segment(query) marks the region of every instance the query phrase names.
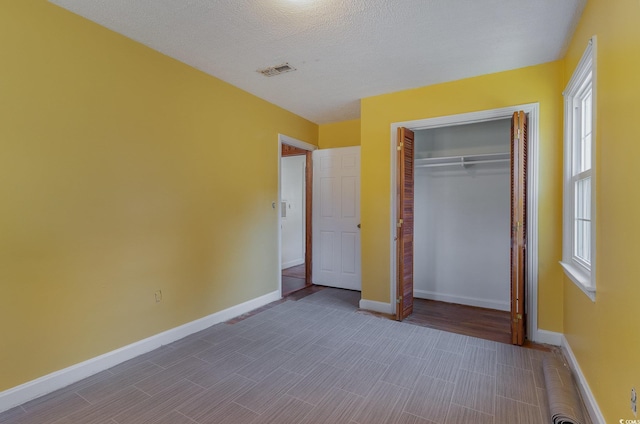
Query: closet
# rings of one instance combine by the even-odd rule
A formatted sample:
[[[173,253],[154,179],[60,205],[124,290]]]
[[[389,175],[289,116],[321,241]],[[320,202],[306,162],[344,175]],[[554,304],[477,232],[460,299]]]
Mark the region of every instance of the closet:
[[[475,306],[506,311],[510,311],[510,240],[511,236],[510,219],[510,145],[511,119],[502,119],[477,123],[420,130],[415,131],[414,242],[414,297]]]

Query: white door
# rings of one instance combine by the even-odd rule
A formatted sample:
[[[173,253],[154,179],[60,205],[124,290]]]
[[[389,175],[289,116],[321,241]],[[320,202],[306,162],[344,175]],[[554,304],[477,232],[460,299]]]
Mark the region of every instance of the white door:
[[[361,291],[360,209],[360,146],[353,147],[317,150],[313,152],[313,205],[312,209],[313,229],[313,274],[312,279],[315,284]]]

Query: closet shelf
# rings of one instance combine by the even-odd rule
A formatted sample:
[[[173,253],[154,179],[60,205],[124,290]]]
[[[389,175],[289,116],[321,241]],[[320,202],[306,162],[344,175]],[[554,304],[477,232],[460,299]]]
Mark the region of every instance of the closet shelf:
[[[416,159],[415,164],[416,167],[430,167],[457,166],[465,167],[471,165],[490,163],[510,162],[511,153],[507,152],[508,153],[485,154],[469,155],[457,156]]]

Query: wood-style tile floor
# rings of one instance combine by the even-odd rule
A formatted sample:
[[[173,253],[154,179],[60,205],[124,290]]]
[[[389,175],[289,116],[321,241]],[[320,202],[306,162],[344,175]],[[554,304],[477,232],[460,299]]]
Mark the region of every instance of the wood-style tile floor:
[[[523,348],[387,319],[357,310],[360,293],[327,288],[317,290],[312,294],[279,301],[257,312],[217,325],[105,371],[63,389],[0,414],[0,423],[7,424],[130,424],[150,423],[161,424],[266,424],[321,423],[344,424],[525,423],[541,424],[550,421],[541,363],[543,356],[557,353]]]

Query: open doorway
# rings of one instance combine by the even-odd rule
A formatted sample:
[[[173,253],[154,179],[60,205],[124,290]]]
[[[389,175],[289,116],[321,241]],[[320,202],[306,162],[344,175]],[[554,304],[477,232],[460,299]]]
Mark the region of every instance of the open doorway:
[[[412,223],[413,264],[408,264],[413,274],[413,302],[406,302],[404,298],[412,292],[400,294],[409,308],[402,311],[402,318],[412,323],[506,343],[510,342],[510,188],[510,118],[482,122],[417,130],[412,132],[413,156],[413,180],[408,188],[414,206],[402,212],[411,213],[412,221],[403,216],[403,226]]]
[[[312,150],[314,146],[280,135],[279,140],[279,210],[281,289],[281,293],[283,297],[287,296],[312,285],[311,279],[312,261],[312,221]]]
[[[507,310],[515,311],[521,326],[526,317],[527,337],[538,342],[537,323],[537,216],[536,212],[537,130],[537,104],[533,104],[482,112],[394,124],[392,131],[392,187],[399,187],[406,173],[402,167],[402,157],[406,155],[402,142],[407,145],[406,132],[393,130],[406,127],[412,152],[411,164],[425,169],[416,170],[416,183],[423,185],[415,195],[416,206],[414,215],[414,186],[409,191],[398,189],[398,193],[409,193],[410,208],[403,197],[397,198],[395,192],[392,201],[392,235],[393,239],[392,274],[394,282],[390,288],[396,305],[402,305],[401,318],[406,318],[405,310],[416,313],[421,311],[402,296],[406,291],[414,300],[413,278],[416,277],[415,297],[459,305],[464,304],[483,308],[475,318],[459,308],[449,308],[450,317],[442,317],[447,325],[458,319],[474,326],[487,317],[487,307],[505,313],[503,329],[509,330],[510,320]],[[529,230],[529,237],[523,241],[529,254],[520,270],[527,270],[520,281],[527,283],[519,289],[519,298],[527,303],[515,310],[509,299],[510,248],[509,201],[509,155],[506,150],[509,135],[507,119],[520,109],[524,109],[530,120],[529,132],[531,144],[530,155],[525,155],[525,172],[529,178],[523,186],[529,188],[523,193],[524,221]],[[505,136],[499,140],[489,133],[483,150],[478,150],[478,138],[474,137],[457,145],[452,141],[455,130],[477,132],[475,126],[483,122]],[[410,213],[408,222],[422,232],[415,237],[417,261],[399,262],[398,249],[409,245],[413,254],[414,235],[412,230],[407,242],[398,232],[404,225],[406,211]],[[423,146],[414,146],[414,132],[424,139]],[[488,236],[488,240],[482,241],[470,236],[479,232]],[[398,291],[405,283],[404,279],[410,280],[410,290]],[[495,257],[480,258],[484,253],[502,252]],[[430,214],[430,218],[419,222],[419,217]],[[468,252],[478,240],[480,247]],[[418,154],[414,163],[413,147]],[[438,215],[442,218],[438,223],[433,217]],[[504,342],[509,342],[509,334],[505,334]],[[422,316],[413,318],[423,320],[429,317]],[[439,318],[444,310],[436,313]],[[450,208],[444,211],[442,204]],[[490,225],[498,226],[491,231]],[[413,170],[410,174],[413,185]],[[478,287],[481,282],[487,287]],[[437,311],[432,304],[430,310]],[[511,342],[522,344],[521,340]],[[495,248],[488,247],[492,242]]]

